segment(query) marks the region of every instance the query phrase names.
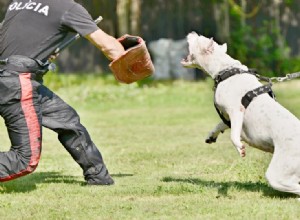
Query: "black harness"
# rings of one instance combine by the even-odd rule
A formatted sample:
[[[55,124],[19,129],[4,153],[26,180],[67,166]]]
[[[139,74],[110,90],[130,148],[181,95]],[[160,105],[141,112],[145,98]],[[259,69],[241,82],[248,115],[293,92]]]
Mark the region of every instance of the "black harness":
[[[255,89],[248,92],[242,97],[241,102],[245,109],[246,109],[254,98],[262,94],[267,93],[269,94],[271,98],[275,99],[275,95],[272,90],[272,83],[270,78],[259,75],[256,70],[252,69],[246,70],[248,71],[237,68],[232,68],[230,69],[226,69],[222,71],[216,76],[214,82],[215,80],[214,90],[215,92],[219,83],[227,79],[232,76],[233,76],[237,74],[242,74],[246,73],[247,74],[251,74],[255,76],[260,80],[268,82],[268,84],[264,85],[261,86]],[[228,127],[232,127],[231,126],[230,120],[226,119],[223,114],[218,108],[215,101],[214,102],[214,103],[216,110],[220,117],[223,121]]]

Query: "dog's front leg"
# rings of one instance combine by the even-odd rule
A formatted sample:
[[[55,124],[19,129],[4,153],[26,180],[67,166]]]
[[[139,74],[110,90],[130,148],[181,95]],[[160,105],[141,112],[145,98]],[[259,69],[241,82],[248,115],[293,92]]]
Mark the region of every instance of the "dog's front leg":
[[[210,144],[216,142],[217,139],[219,134],[224,132],[225,130],[229,128],[223,121],[218,124],[217,125],[214,129],[210,131],[205,141],[205,142]]]
[[[245,150],[245,146],[241,141],[241,134],[243,123],[244,114],[245,108],[242,106],[241,105],[239,109],[230,109],[228,112],[230,118],[231,124],[231,140],[234,145],[239,153],[241,157],[245,157],[246,153]]]

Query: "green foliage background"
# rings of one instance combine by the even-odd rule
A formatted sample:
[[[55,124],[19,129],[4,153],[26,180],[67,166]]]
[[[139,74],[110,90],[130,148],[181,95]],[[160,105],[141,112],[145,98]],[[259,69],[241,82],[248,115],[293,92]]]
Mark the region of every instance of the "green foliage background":
[[[216,0],[212,1],[204,0],[196,1],[176,0],[172,1],[150,0],[139,0],[140,4],[140,9],[135,13],[139,13],[140,35],[145,39],[147,43],[163,38],[168,38],[176,40],[180,39],[184,39],[189,32],[194,31],[209,37],[213,37],[220,43],[228,43],[228,47],[230,55],[235,58],[240,60],[249,67],[258,69],[262,75],[271,76],[275,76],[284,75],[288,73],[299,71],[300,67],[299,53],[300,12],[300,0],[287,0],[283,1],[271,0],[255,0],[251,1],[241,0]],[[63,52],[58,60],[60,71],[65,73],[72,72],[84,73],[89,72],[97,72],[101,73],[108,72],[108,62],[100,52],[86,41],[80,40],[74,46],[70,47],[68,52]],[[95,18],[101,15],[105,19],[100,23],[100,27],[107,32],[116,37],[120,37],[120,25],[118,21],[121,19],[131,21],[129,6],[127,16],[123,18],[118,18],[117,8],[119,1],[115,0],[78,0],[92,15]],[[4,17],[5,10],[10,1],[4,0],[0,0],[0,20]],[[223,32],[224,22],[228,17],[228,28],[227,32]],[[242,2],[246,2],[247,6],[244,10],[242,6]],[[274,9],[278,10],[278,17],[274,16]],[[220,19],[216,19],[217,13],[221,13]],[[131,4],[134,0],[124,0]]]
[[[280,34],[279,30],[273,29],[269,27],[273,26],[271,21],[264,21],[260,27],[254,29],[249,25],[242,27],[238,27],[231,33],[230,38],[229,52],[232,56],[237,58],[243,63],[250,67],[256,68],[261,75],[268,76],[282,76],[288,73],[297,72],[300,70],[300,57],[296,56],[290,56],[291,49],[285,40],[283,47],[279,47],[276,40]]]

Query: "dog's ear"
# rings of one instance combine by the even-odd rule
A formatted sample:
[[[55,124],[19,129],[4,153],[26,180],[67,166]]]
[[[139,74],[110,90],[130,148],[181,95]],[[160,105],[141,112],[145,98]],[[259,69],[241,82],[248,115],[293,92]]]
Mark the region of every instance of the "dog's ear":
[[[225,53],[227,53],[227,44],[225,42],[224,44],[220,46],[222,51]]]
[[[210,40],[206,48],[202,51],[204,55],[205,54],[208,55],[208,54],[212,54],[214,51],[214,42],[213,38],[210,38]]]

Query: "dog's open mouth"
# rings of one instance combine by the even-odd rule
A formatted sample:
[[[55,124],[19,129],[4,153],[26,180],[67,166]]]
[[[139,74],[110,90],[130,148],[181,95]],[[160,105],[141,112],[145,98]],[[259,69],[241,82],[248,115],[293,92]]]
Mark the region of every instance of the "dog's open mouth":
[[[195,65],[194,60],[194,56],[191,54],[190,53],[187,57],[181,60],[181,64],[185,67],[193,67]]]

